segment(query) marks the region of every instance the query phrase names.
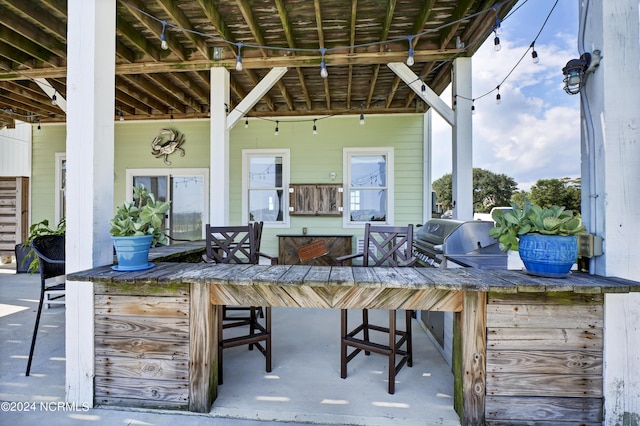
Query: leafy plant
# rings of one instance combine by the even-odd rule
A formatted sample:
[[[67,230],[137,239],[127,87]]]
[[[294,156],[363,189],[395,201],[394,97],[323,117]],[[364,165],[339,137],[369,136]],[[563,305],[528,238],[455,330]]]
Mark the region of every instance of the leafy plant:
[[[29,259],[31,260],[27,269],[30,274],[37,272],[39,267],[39,260],[35,252],[31,246],[33,240],[37,237],[45,235],[65,235],[66,229],[66,220],[64,217],[55,228],[50,227],[49,220],[45,219],[37,223],[32,224],[29,229],[29,235],[26,241],[22,245],[31,248],[22,261],[25,262]]]
[[[154,194],[142,185],[136,185],[134,189],[133,201],[124,203],[118,208],[114,217],[110,222],[111,226],[110,234],[117,237],[153,235],[151,246],[158,244],[167,244],[168,240],[162,228],[162,223],[164,218],[170,207],[170,202],[156,201]]]
[[[512,211],[495,210],[492,216],[496,226],[489,231],[489,235],[498,240],[502,251],[518,250],[520,235],[534,233],[546,235],[554,235],[567,236],[580,234],[586,231],[585,227],[581,224],[580,214],[559,206],[552,206],[548,208],[543,208],[538,205],[533,204],[526,198],[522,208],[512,202]]]

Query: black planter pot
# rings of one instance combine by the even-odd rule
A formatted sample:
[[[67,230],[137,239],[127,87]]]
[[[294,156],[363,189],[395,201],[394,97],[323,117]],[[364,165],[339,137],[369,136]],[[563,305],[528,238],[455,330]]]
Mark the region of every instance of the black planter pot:
[[[29,266],[35,257],[35,253],[31,252],[31,246],[27,244],[20,243],[15,246],[16,268],[16,273],[27,273]]]

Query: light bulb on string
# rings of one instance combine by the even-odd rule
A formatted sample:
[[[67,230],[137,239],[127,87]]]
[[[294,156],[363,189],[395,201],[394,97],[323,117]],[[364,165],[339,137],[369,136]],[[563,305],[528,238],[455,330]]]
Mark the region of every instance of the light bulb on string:
[[[174,116],[172,111],[170,114],[170,121],[173,122],[174,120]]]
[[[238,52],[236,66],[236,71],[241,71],[243,70],[242,59],[241,51],[242,43],[238,43]]]
[[[276,121],[276,125],[274,135],[276,135],[276,137],[279,133],[279,129],[278,124],[279,126],[279,121]]]
[[[496,104],[498,104],[498,106],[501,102],[500,87],[500,85],[499,84],[496,88],[497,92],[496,99]]]
[[[415,62],[414,55],[414,50],[412,42],[413,36],[408,36],[407,38],[409,45],[408,56],[406,62],[407,66],[413,66]]]
[[[165,22],[167,21],[162,21],[162,31],[160,36],[161,42],[161,48],[164,50],[168,50],[169,47],[167,42],[165,32],[167,23]]]
[[[39,119],[38,118],[38,123],[37,130],[41,130],[41,124]]]
[[[499,37],[496,34],[496,37],[494,39],[494,49],[495,51],[499,51],[501,50],[501,46]]]
[[[361,114],[360,112],[359,123],[360,125],[364,125],[365,123],[364,114],[363,112],[364,108],[364,104],[361,104],[360,106]]]
[[[57,99],[56,92],[54,89],[54,94],[52,96],[51,100],[51,104],[55,106],[57,105]]]
[[[474,104],[475,100],[476,99],[472,100],[471,111],[472,115],[475,115],[476,113],[475,105]]]
[[[423,82],[421,86],[421,90],[422,94],[425,94],[426,90],[426,84]]]
[[[320,51],[322,57],[320,67],[321,67],[320,74],[322,78],[326,78],[328,77],[328,73],[325,62],[324,58],[326,50],[325,48],[321,48]]]
[[[249,127],[249,123],[247,118],[245,121],[245,123],[244,127],[247,128]]]
[[[534,42],[532,42],[531,46],[532,50],[531,57],[532,55],[532,60],[534,64],[538,64],[540,60],[539,59],[537,51],[535,49]]]
[[[119,114],[119,119],[120,121],[124,121],[125,120],[124,117],[122,109],[120,109]]]
[[[313,126],[313,134],[316,135],[317,135],[317,128],[316,123],[317,119],[314,119],[313,122],[314,123]]]

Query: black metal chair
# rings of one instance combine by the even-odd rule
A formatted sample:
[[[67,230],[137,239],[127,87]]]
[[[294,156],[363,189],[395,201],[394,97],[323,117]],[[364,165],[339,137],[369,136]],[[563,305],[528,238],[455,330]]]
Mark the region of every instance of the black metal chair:
[[[243,307],[223,305],[218,312],[218,383],[223,385],[223,350],[232,347],[247,345],[252,351],[254,346],[265,356],[266,362],[265,370],[270,373],[272,369],[271,356],[271,307],[266,307],[264,314],[261,307]],[[259,244],[255,237],[261,237],[262,224],[251,224],[244,226],[213,226],[206,224],[206,252],[203,256],[204,261],[208,263],[220,263],[257,264],[260,254],[258,250]],[[224,330],[239,327],[248,327],[248,333],[237,336],[224,338]],[[265,317],[265,325],[261,324],[259,317]]]
[[[362,322],[356,327],[349,331],[347,320],[347,309],[341,309],[341,378],[347,378],[347,364],[363,350],[367,356],[372,352],[388,356],[388,392],[392,395],[395,391],[395,376],[405,364],[412,367],[412,343],[411,324],[412,310],[405,310],[405,330],[399,330],[396,326],[396,310],[389,310],[389,322],[387,327],[369,323],[368,309],[362,309]],[[413,224],[406,227],[378,226],[367,223],[365,229],[363,252],[336,258],[337,265],[342,265],[346,260],[362,257],[362,266],[386,266],[397,267],[412,266],[416,260],[412,253],[413,231]],[[374,343],[370,338],[370,331],[374,331],[386,334],[388,339],[386,343]],[[348,347],[356,348],[348,354]],[[361,333],[362,337],[356,337]]]
[[[36,339],[43,305],[56,303],[61,304],[65,303],[56,299],[64,297],[65,283],[51,283],[50,279],[65,275],[65,237],[56,235],[37,236],[32,242],[32,247],[39,260],[39,268],[41,280],[41,288],[40,297],[30,350],[26,372],[26,376],[29,376],[33,357]],[[45,302],[45,295],[47,295],[47,299]]]

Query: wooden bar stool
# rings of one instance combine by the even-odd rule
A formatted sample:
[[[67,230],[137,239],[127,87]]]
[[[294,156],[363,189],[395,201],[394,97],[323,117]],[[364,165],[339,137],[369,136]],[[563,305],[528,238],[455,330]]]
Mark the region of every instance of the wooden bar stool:
[[[399,330],[396,325],[396,310],[389,310],[389,319],[388,326],[373,325],[369,321],[369,314],[367,309],[362,309],[362,321],[354,328],[349,331],[347,309],[341,309],[341,378],[347,378],[347,364],[362,351],[368,356],[371,352],[388,356],[388,393],[392,395],[395,391],[395,378],[397,374],[404,365],[412,366],[412,343],[411,324],[412,310],[405,310],[405,330]],[[336,258],[337,265],[342,265],[345,261],[359,257],[363,258],[362,266],[384,266],[401,267],[414,265],[416,259],[412,255],[413,225],[405,227],[377,226],[366,223],[365,227],[364,252]],[[373,342],[371,338],[371,331],[387,334],[387,339],[385,343]],[[349,354],[348,347],[355,348]]]

